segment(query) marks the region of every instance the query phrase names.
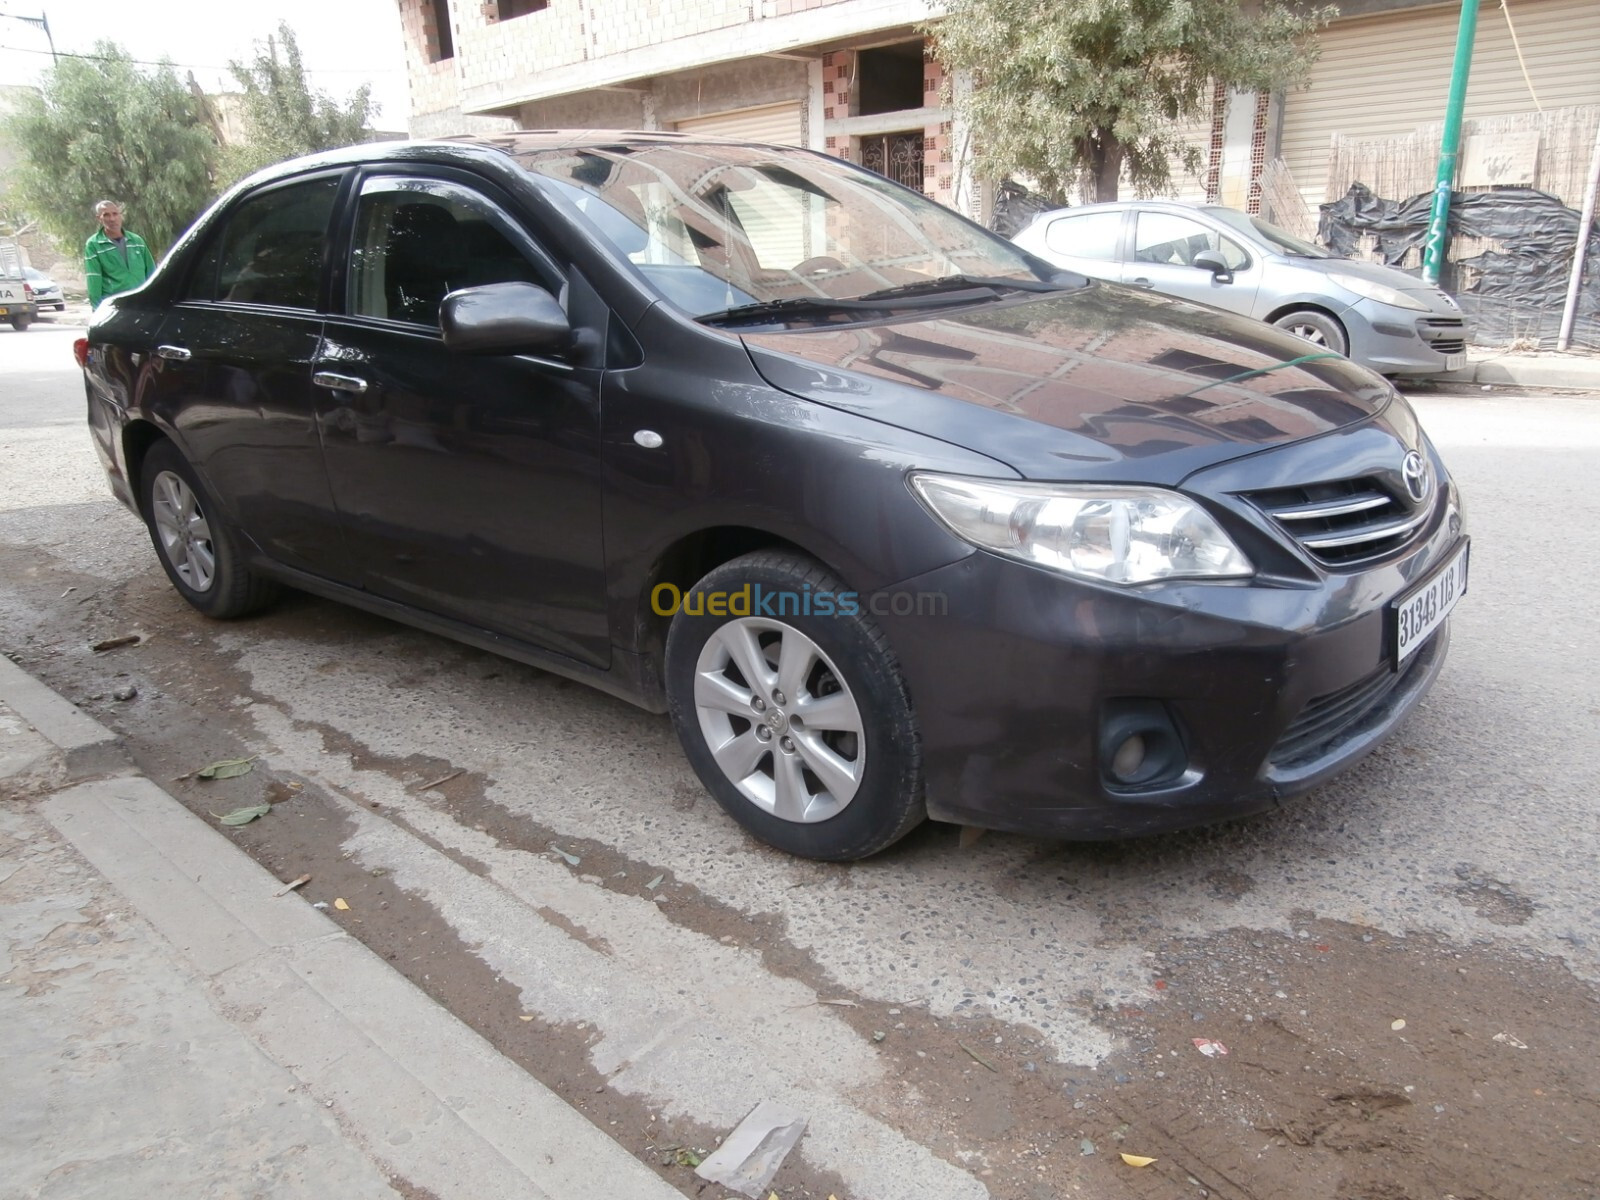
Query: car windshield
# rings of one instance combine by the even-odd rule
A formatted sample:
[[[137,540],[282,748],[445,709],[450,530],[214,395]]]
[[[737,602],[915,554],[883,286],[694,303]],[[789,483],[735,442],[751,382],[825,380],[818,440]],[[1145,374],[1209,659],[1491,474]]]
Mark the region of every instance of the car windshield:
[[[897,289],[918,292],[1002,285],[1010,278],[1037,289],[1040,278],[1017,247],[966,222],[950,210],[871,173],[807,151],[739,144],[688,143],[614,145],[534,152],[518,156],[522,166],[552,182],[648,281],[670,300],[694,316],[710,316],[746,306],[788,301],[796,313]]]
[[[1326,249],[1311,242],[1306,241],[1268,222],[1233,209],[1218,207],[1210,207],[1205,210],[1210,216],[1247,234],[1251,234],[1287,256],[1323,259],[1338,257]]]

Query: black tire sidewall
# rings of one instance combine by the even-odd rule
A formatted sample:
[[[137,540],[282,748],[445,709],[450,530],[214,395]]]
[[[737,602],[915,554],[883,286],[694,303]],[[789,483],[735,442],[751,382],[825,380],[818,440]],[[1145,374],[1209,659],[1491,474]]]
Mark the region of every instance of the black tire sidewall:
[[[666,654],[666,681],[670,712],[689,761],[718,804],[758,839],[794,855],[828,861],[846,861],[869,856],[899,839],[924,818],[920,745],[909,695],[899,667],[882,634],[865,615],[823,617],[787,614],[772,618],[812,638],[842,676],[861,710],[867,767],[856,795],[840,814],[825,821],[807,825],[778,818],[748,801],[714,761],[700,728],[694,698],[694,678],[700,652],[715,631],[738,617],[693,616],[681,611],[671,619]],[[838,593],[849,590],[823,568],[801,555],[761,552],[716,568],[685,595],[686,606],[698,592],[733,591],[751,583],[772,591],[810,589]]]

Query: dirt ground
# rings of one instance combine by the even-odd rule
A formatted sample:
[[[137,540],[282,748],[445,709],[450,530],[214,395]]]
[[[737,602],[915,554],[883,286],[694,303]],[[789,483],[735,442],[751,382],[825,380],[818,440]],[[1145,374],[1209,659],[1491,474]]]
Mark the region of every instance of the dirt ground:
[[[808,982],[890,1060],[898,1087],[872,1099],[873,1110],[915,1139],[979,1175],[998,1200],[1221,1198],[1232,1200],[1594,1200],[1600,1196],[1600,996],[1558,962],[1306,918],[1291,934],[1241,929],[1198,941],[1130,929],[1114,935],[1140,945],[1149,967],[1147,996],[1111,1006],[1092,985],[1056,1001],[1080,1006],[1117,1037],[1117,1052],[1097,1065],[1052,1062],[1036,1032],[983,1019],[932,1016],[914,996],[890,1006],[844,994],[773,918],[750,919],[682,886],[667,913],[699,933],[759,950],[768,970]],[[20,664],[126,736],[140,766],[202,816],[268,800],[272,814],[230,833],[245,850],[284,880],[310,873],[303,901],[350,904],[328,914],[691,1197],[729,1194],[694,1177],[691,1164],[726,1132],[668,1120],[636,1098],[615,1093],[588,1063],[589,1030],[526,1020],[516,997],[425,902],[342,853],[346,822],[333,798],[263,762],[239,780],[176,780],[234,737],[222,695],[245,693],[226,665],[197,669],[193,633],[158,581],[145,579],[84,602],[37,642],[11,648]],[[552,833],[483,799],[485,781],[465,773],[438,786],[430,802],[509,847],[549,856]],[[1466,871],[1441,904],[1464,904],[1508,927],[1527,919],[1527,905],[1507,883]],[[803,1140],[771,1186],[781,1200],[852,1200],[843,1182],[806,1164]],[[639,891],[654,871],[598,845],[564,843],[599,886]],[[179,626],[139,645],[91,656],[82,647],[126,627],[155,632],[175,616]],[[450,763],[364,760],[406,778]],[[1249,878],[1218,871],[1211,882],[1223,898],[1248,892]],[[59,580],[40,580],[41,597],[60,594]],[[1143,1168],[1125,1164],[1122,1152],[1155,1160]]]

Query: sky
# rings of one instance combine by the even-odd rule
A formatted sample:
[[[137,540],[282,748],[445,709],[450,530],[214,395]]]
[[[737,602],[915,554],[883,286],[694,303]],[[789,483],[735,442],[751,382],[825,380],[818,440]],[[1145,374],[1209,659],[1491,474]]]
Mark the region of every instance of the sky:
[[[190,69],[206,91],[236,90],[227,71],[228,61],[253,58],[254,43],[264,41],[283,19],[294,29],[312,86],[342,100],[363,83],[371,83],[374,100],[382,107],[373,125],[380,130],[405,131],[410,113],[397,0],[265,0],[258,4],[233,3],[228,0],[0,0],[0,84],[31,84],[51,63],[49,43],[41,29],[12,18],[46,16],[57,53],[92,53],[95,42],[105,37],[118,43],[138,60],[171,59],[181,80]]]

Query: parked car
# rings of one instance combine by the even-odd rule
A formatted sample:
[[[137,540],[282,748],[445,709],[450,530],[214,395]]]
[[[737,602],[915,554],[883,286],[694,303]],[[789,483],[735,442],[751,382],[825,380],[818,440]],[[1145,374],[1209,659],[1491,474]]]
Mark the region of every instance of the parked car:
[[[671,714],[688,758],[715,800],[757,837],[795,854],[842,861],[881,851],[924,818],[1087,839],[1169,829],[1264,809],[1335,774],[1378,744],[1430,688],[1446,657],[1446,616],[1465,590],[1468,545],[1455,486],[1406,401],[1378,376],[1255,321],[1065,274],[944,207],[857,166],[809,151],[667,134],[542,132],[435,143],[370,144],[288,162],[235,186],[189,231],[143,288],[105,301],[81,344],[93,438],[114,494],[142,517],[173,587],[199,612],[226,619],[261,609],[284,583],[492,650]]]
[[[24,276],[31,288],[36,302],[40,309],[49,308],[59,312],[65,309],[64,294],[59,284],[44,272],[32,267],[26,267],[24,271]]]
[[[1445,291],[1388,266],[1340,258],[1259,218],[1223,206],[1137,201],[1058,209],[1038,215],[1013,239],[1018,245],[1056,265],[1095,277],[1207,304],[1269,322],[1323,348],[1342,354],[1386,376],[1430,374],[1465,366],[1466,325],[1457,303]]]
[[[20,250],[13,239],[0,237],[0,320],[6,321],[18,332],[27,331],[37,314],[37,306],[32,288],[25,277]]]

